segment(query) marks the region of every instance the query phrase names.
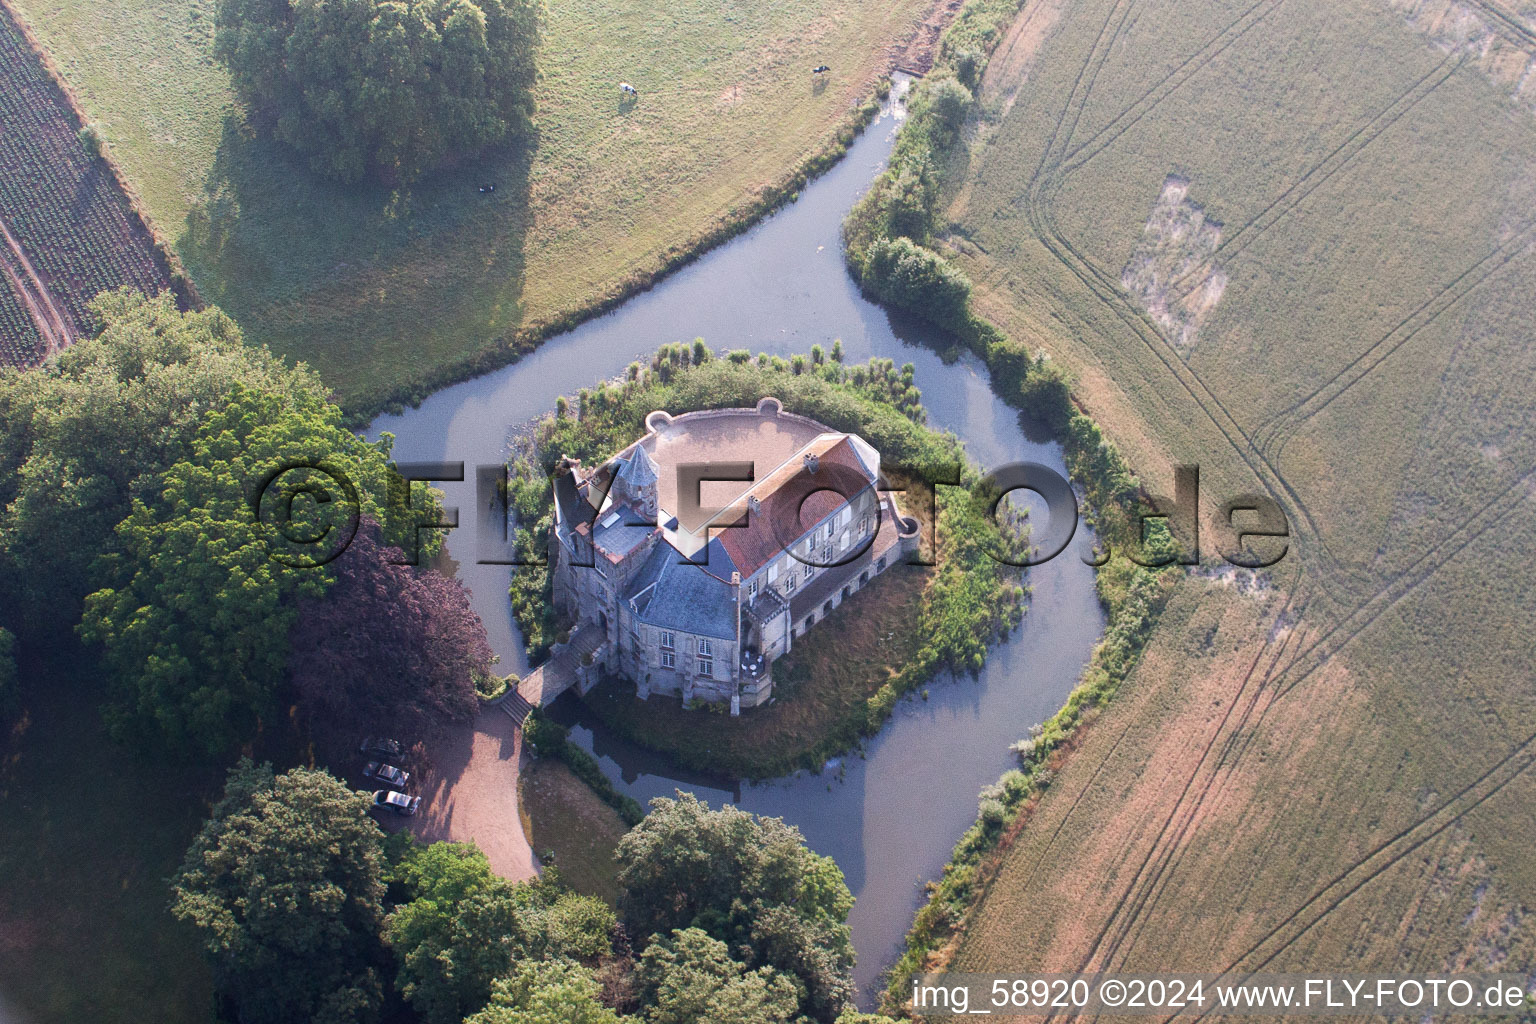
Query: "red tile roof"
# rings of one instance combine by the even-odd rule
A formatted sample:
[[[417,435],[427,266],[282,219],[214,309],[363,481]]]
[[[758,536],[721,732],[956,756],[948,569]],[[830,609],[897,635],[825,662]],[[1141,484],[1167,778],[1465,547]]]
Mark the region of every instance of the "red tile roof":
[[[819,454],[817,470],[813,475],[803,465],[782,467],[750,492],[760,498],[759,510],[745,513],[745,524],[714,531],[744,579],[752,575],[871,483],[868,469],[863,465],[846,435]],[[723,524],[732,521],[728,513],[718,517]]]

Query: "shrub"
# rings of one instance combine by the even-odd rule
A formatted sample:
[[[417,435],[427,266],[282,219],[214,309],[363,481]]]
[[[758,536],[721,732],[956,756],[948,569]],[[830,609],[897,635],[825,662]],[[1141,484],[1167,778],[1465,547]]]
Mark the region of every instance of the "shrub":
[[[78,139],[82,147],[90,158],[94,159],[101,156],[104,148],[102,136],[95,125],[87,123],[80,128],[77,134]]]

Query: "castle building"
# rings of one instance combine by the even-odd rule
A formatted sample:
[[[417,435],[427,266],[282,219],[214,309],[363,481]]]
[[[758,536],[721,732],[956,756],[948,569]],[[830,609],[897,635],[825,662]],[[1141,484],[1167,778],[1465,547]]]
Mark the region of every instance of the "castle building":
[[[808,418],[784,412],[777,398],[763,398],[755,408],[700,411],[674,417],[660,410],[646,417],[647,434],[594,470],[565,459],[556,478],[551,558],[555,604],[581,628],[600,630],[602,640],[592,656],[604,669],[632,680],[642,698],[656,693],[729,704],[733,713],[765,703],[772,695],[774,665],[804,633],[917,545],[918,522],[901,514],[890,492],[881,492],[880,454],[859,436],[832,430]]]

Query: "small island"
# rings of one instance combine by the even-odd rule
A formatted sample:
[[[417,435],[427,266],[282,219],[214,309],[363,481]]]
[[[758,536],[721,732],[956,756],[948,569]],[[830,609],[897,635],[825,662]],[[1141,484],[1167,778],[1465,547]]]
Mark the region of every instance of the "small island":
[[[785,411],[778,399],[766,396],[752,408],[697,411],[674,417],[659,409],[646,417],[647,433],[602,466],[588,470],[576,459],[562,459],[555,476],[553,597],[558,608],[576,622],[573,638],[589,635],[594,664],[634,685],[641,700],[656,693],[729,706],[732,716],[767,703],[773,695],[773,664],[834,609],[918,546],[918,522],[899,511],[894,491],[883,490],[879,453],[862,438]]]
[[[538,550],[540,532],[547,528],[548,568],[522,568],[514,577],[512,601],[534,657],[547,656],[520,688],[529,705],[545,706],[571,688],[614,730],[695,770],[760,779],[818,766],[879,728],[899,698],[941,670],[979,668],[988,642],[1019,620],[1024,592],[1016,570],[989,555],[1027,542],[1021,519],[996,519],[964,488],[931,492],[923,483],[939,465],[963,466],[967,485],[978,479],[953,437],[930,429],[909,369],[885,360],[845,367],[839,347],[787,360],[735,352],[721,359],[700,343],[663,347],[647,369],[634,365],[624,380],[584,392],[537,426],[518,461],[513,496],[524,550]]]

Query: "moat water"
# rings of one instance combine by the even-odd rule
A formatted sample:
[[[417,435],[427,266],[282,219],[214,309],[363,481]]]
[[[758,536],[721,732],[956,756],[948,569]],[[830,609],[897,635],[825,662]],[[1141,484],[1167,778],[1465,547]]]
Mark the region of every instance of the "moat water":
[[[524,671],[527,663],[507,599],[509,568],[476,563],[474,466],[504,461],[512,432],[552,410],[556,398],[615,375],[662,344],[702,337],[712,346],[788,355],[840,338],[849,364],[877,356],[913,363],[931,426],[954,432],[983,468],[1026,459],[1064,470],[1059,446],[1027,437],[1017,415],[991,392],[985,368],[968,355],[945,363],[936,337],[866,301],[843,269],[838,228],[845,213],[884,167],[902,114],[889,109],[854,143],[846,157],[776,215],[610,313],[549,341],[509,368],[439,391],[413,410],[377,418],[367,433],[391,432],[399,461],[463,461],[468,482],[440,484],[448,505],[460,507],[461,527],[446,543],[506,671]],[[1063,704],[1104,626],[1091,569],[1081,561],[1091,539],[1081,530],[1068,551],[1028,574],[1032,593],[1024,623],[992,651],[980,675],[938,679],[902,703],[880,734],[822,771],[753,785],[690,776],[609,733],[572,696],[563,697],[554,710],[621,788],[642,802],[681,789],[796,824],[814,850],[835,857],[857,899],[851,918],[861,1004],[870,1005],[925,893],[977,812],[977,793],[1015,763],[1007,747]]]

